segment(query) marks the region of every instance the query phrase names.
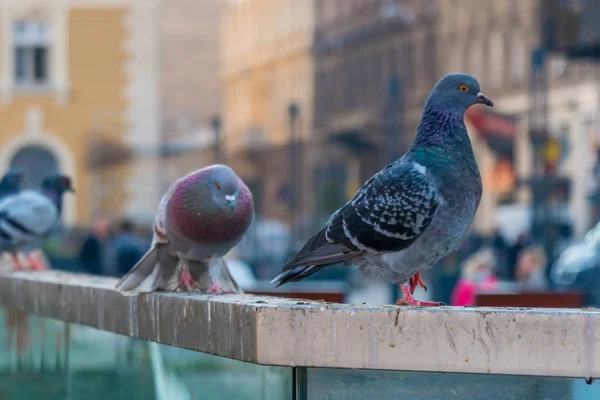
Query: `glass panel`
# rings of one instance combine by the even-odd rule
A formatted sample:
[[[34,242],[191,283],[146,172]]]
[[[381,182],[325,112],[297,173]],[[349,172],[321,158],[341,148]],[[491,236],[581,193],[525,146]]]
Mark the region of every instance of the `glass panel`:
[[[248,399],[283,400],[292,398],[292,368],[261,366],[138,340],[95,329],[28,315],[18,310],[2,310],[0,321],[0,340],[6,344],[6,350],[0,353],[0,399],[121,399],[125,400],[148,399],[211,399],[228,398],[244,400]]]
[[[393,400],[399,399],[426,400],[502,400],[506,399],[525,400],[595,400],[600,398],[600,384],[587,385],[583,379],[546,378],[518,376],[409,372],[327,369],[318,369],[312,368],[307,370],[307,400],[361,400],[366,399]]]
[[[0,314],[0,344],[5,346],[0,355],[0,399],[58,399],[66,397],[66,357],[65,332],[66,324],[58,321],[32,317],[17,309],[4,309]]]

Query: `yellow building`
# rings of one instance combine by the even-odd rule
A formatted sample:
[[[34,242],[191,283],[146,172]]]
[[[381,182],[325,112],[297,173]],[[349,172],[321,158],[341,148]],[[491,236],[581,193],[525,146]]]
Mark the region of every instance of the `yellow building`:
[[[153,214],[160,195],[158,188],[158,159],[154,154],[160,139],[159,123],[160,119],[157,7],[155,0],[1,0],[0,5],[0,172],[14,166],[23,169],[30,184],[38,184],[44,175],[60,171],[73,177],[77,195],[66,197],[64,221],[67,225],[87,223],[95,212],[101,212],[145,218]],[[99,145],[94,148],[93,143],[108,143],[123,150],[120,157],[127,155],[128,162],[93,172],[90,160],[98,157]]]
[[[224,11],[223,34],[223,126],[227,163],[237,170],[253,191],[258,212],[268,217],[290,220],[289,206],[284,199],[289,177],[289,160],[287,147],[290,137],[290,107],[293,103],[298,111],[296,135],[300,141],[307,142],[312,132],[314,62],[312,52],[314,32],[314,2],[310,0],[229,0]],[[303,185],[309,185],[309,174],[303,167]],[[310,206],[305,196],[302,209],[306,212]],[[301,185],[295,181],[296,188]],[[302,193],[311,193],[307,189]],[[311,163],[304,162],[305,167]]]

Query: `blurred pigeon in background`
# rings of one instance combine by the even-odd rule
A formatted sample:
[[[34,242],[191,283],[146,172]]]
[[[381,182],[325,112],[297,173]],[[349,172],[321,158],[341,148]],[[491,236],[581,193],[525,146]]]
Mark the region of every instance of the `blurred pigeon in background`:
[[[19,170],[12,169],[7,172],[0,181],[0,200],[11,195],[17,194],[21,189],[23,181],[23,175]],[[17,268],[22,269],[19,259],[19,254],[11,252],[12,262],[13,266]]]
[[[132,270],[119,281],[116,288],[122,291],[152,291],[159,289],[171,291],[179,289],[191,291],[193,287],[213,293],[222,293],[226,290],[239,291],[237,285],[229,273],[222,257],[238,244],[254,220],[254,206],[252,194],[247,187],[230,167],[223,165],[213,165],[192,173],[178,180],[170,187],[160,203],[154,225],[154,234],[151,248]],[[141,290],[142,283],[154,273],[154,278],[149,288]],[[225,274],[227,288],[223,288],[219,279],[221,272]]]
[[[277,286],[306,278],[327,266],[336,264],[357,265],[369,275],[400,284],[404,297],[398,304],[433,306],[442,303],[419,301],[412,296],[418,284],[425,288],[419,272],[430,269],[439,259],[455,250],[474,217],[482,195],[482,182],[464,122],[464,112],[474,104],[494,105],[481,93],[478,81],[467,74],[452,74],[444,77],[435,85],[426,102],[415,140],[408,152],[367,181],[358,191],[353,199],[332,215],[326,227],[310,239],[295,257],[284,266],[282,273],[272,281]]]
[[[10,195],[13,195],[17,193],[21,190],[21,186],[23,182],[23,176],[22,172],[13,169],[7,172],[0,181],[0,200]]]
[[[0,252],[10,252],[14,255],[22,250],[29,253],[38,249],[44,240],[52,231],[58,222],[62,211],[63,196],[66,191],[73,191],[70,177],[58,175],[44,180],[41,191],[27,190],[6,197],[0,201]],[[33,269],[43,269],[35,259],[30,257],[29,260]],[[18,268],[20,264],[15,257],[15,262]]]

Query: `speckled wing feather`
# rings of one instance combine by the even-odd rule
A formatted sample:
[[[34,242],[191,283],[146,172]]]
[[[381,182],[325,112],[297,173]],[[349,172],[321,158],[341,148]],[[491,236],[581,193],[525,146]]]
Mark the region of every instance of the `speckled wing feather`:
[[[415,241],[423,232],[429,224],[436,213],[439,203],[439,198],[436,190],[430,182],[425,168],[413,162],[403,160],[393,164],[376,175],[366,183],[353,199],[340,211],[342,228],[345,237],[358,249],[371,253],[393,252],[402,250]]]
[[[300,266],[321,265],[344,261],[361,252],[380,253],[399,251],[407,247],[421,235],[434,217],[439,205],[439,197],[435,188],[430,182],[425,167],[403,158],[384,169],[365,183],[350,202],[333,214],[325,228],[310,239],[296,256],[284,266],[284,271]]]

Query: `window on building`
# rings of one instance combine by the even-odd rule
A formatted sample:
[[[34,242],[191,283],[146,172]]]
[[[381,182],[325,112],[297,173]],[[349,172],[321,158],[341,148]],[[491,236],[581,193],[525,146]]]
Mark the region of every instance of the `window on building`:
[[[425,39],[424,67],[425,71],[424,71],[426,82],[429,84],[435,84],[435,83],[439,77],[437,75],[437,61],[436,57],[437,51],[437,45],[435,35],[431,33]]]
[[[324,118],[326,111],[329,105],[328,103],[327,90],[327,72],[319,72],[316,77],[317,87],[316,86],[317,94],[315,99],[316,103],[315,116],[316,121],[320,123]]]
[[[49,40],[48,27],[45,22],[37,21],[17,21],[14,25],[14,77],[17,85],[42,85],[48,83],[49,73]]]
[[[388,75],[391,77],[396,77],[400,74],[398,63],[398,53],[396,49],[397,48],[392,48],[389,50],[388,57]]]
[[[358,104],[359,93],[360,77],[360,72],[358,63],[355,60],[351,60],[349,65],[350,75],[349,87],[350,91],[349,93],[350,101],[352,107],[356,107]]]
[[[414,90],[415,86],[415,47],[410,37],[409,39],[405,44],[405,49],[404,53],[405,61],[404,71],[407,84],[407,88],[410,90]]]
[[[372,93],[371,93],[373,100],[378,101],[382,99],[381,92],[385,93],[384,89],[383,66],[384,68],[381,51],[373,55],[373,62],[371,83],[372,87]]]
[[[469,55],[469,66],[471,74],[472,75],[481,80],[481,75],[483,59],[482,49],[482,41],[478,38],[474,38],[470,44]]]
[[[512,35],[511,48],[511,80],[516,83],[521,82],[525,78],[526,70],[526,51],[525,36],[519,31],[513,31]]]
[[[488,70],[490,75],[488,81],[497,87],[501,87],[503,82],[504,74],[504,37],[502,32],[496,31],[491,34],[489,40],[489,66]]]
[[[351,87],[352,89],[351,76],[350,63],[346,61],[342,66],[343,96],[344,96],[343,101],[343,108],[345,109],[351,106]]]

